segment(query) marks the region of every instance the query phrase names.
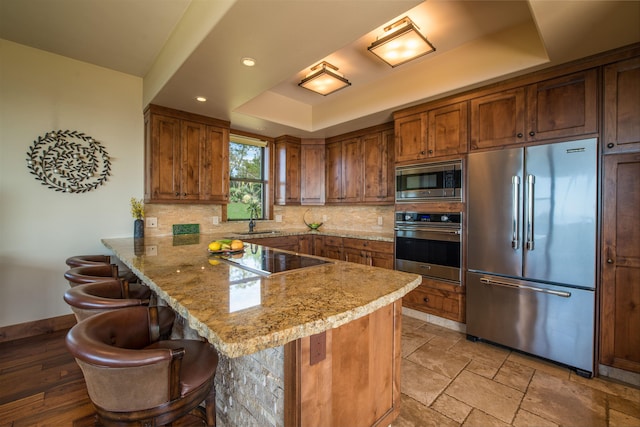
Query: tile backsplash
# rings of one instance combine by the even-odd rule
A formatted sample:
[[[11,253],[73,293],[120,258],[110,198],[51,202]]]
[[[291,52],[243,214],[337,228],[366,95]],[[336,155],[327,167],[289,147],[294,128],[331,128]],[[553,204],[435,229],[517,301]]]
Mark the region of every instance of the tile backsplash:
[[[282,223],[274,220],[258,220],[255,230],[287,230],[306,229],[303,218],[309,223],[322,222],[321,230],[343,230],[369,232],[392,233],[394,217],[394,206],[364,206],[353,205],[349,206],[274,206],[274,218],[281,215]],[[145,217],[157,218],[157,227],[145,227],[145,236],[173,235],[173,224],[199,224],[200,233],[244,232],[248,230],[248,221],[221,222],[222,205],[145,204]],[[219,219],[218,224],[214,224],[214,216]]]

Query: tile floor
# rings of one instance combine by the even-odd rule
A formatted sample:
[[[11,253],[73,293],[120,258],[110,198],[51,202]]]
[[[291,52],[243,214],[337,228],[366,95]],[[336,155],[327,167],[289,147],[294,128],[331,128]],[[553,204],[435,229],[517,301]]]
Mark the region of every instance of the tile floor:
[[[593,426],[629,426],[640,427],[640,388],[604,378],[585,379],[566,368],[542,360],[486,343],[467,341],[465,334],[403,315],[402,352],[402,391],[401,414],[392,427],[507,426],[521,427],[570,426],[580,427]]]

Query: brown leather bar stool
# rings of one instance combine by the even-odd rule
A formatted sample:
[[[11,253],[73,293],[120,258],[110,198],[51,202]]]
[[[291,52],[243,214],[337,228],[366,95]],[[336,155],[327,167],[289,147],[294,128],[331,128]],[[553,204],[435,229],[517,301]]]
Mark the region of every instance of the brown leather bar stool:
[[[111,264],[111,257],[108,255],[80,255],[76,256],[73,256],[66,259],[65,264],[70,268],[88,266],[106,264]]]
[[[110,255],[78,255],[67,258],[65,262],[68,267],[72,268],[77,267],[93,266],[97,265],[112,264]],[[128,281],[131,283],[138,282],[139,278],[134,273],[127,269],[123,271],[118,270],[118,275],[120,278]]]
[[[118,269],[117,265],[109,264],[97,265],[71,268],[64,273],[64,277],[68,280],[70,286],[74,287],[81,284],[91,283],[103,281],[109,279],[118,279]],[[124,286],[129,289],[127,291],[130,298],[147,299],[152,298],[152,291],[146,286],[139,283],[133,283],[123,280]]]
[[[149,306],[149,299],[131,298],[123,281],[114,279],[104,281],[82,284],[68,289],[63,297],[74,313],[78,322],[102,312],[129,307],[142,306]],[[159,334],[161,339],[166,339],[170,337],[175,318],[175,314],[171,308],[163,306],[158,308],[159,328]]]
[[[207,342],[195,340],[166,340],[154,342],[152,332],[155,307],[132,307],[101,313],[90,317],[72,327],[66,337],[67,347],[76,360],[83,372],[89,396],[96,409],[99,422],[106,426],[139,425],[166,425],[189,413],[200,417],[210,426],[215,426],[215,394],[214,379],[218,363],[218,354],[214,347]],[[203,400],[207,404],[205,409],[198,406]]]

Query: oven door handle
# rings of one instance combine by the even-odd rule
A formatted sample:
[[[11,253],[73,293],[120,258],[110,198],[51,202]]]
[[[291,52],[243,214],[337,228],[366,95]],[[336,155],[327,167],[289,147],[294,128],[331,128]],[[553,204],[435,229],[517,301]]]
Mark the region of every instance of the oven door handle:
[[[450,229],[434,228],[430,228],[422,226],[417,226],[413,227],[409,226],[405,226],[401,227],[395,227],[394,230],[397,231],[413,231],[433,233],[438,233],[446,235],[460,235],[462,230],[458,229]]]

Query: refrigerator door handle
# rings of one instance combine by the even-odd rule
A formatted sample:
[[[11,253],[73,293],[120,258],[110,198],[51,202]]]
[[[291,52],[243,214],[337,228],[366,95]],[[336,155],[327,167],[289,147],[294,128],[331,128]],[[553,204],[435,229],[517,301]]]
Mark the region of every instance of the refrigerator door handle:
[[[512,190],[513,188],[512,197],[512,240],[511,245],[513,249],[519,249],[520,244],[519,237],[519,204],[520,182],[520,176],[512,176]]]
[[[486,285],[492,285],[530,291],[543,293],[568,298],[571,296],[571,292],[558,291],[530,286],[526,286],[517,284],[498,281],[483,277],[480,280],[480,282]]]
[[[528,187],[527,215],[526,247],[527,250],[532,251],[534,250],[534,213],[533,211],[535,175],[528,175],[527,179]]]

